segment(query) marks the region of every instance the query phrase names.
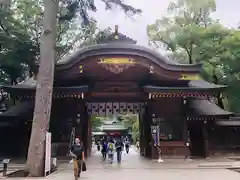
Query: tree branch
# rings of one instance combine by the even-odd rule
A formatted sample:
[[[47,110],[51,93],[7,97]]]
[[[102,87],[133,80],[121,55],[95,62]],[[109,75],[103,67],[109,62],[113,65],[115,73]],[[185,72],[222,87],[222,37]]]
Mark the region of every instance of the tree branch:
[[[7,35],[10,36],[10,34],[7,28],[5,28],[1,20],[0,22],[0,26]]]
[[[188,50],[187,46],[183,46],[184,49],[187,53],[189,60],[189,64],[193,64],[192,53],[192,44],[191,44],[189,49]]]

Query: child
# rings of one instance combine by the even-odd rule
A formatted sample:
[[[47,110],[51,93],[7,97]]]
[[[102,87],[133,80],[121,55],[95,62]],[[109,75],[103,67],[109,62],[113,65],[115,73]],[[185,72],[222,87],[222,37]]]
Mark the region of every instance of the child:
[[[114,150],[114,145],[113,141],[110,141],[108,144],[108,159],[110,164],[114,163],[113,162]]]

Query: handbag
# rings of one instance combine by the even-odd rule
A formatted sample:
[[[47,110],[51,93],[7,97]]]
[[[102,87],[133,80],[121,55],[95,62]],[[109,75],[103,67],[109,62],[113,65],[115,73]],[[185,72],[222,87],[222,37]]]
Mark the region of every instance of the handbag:
[[[87,171],[86,164],[85,160],[84,162],[83,160],[82,167],[82,171]]]

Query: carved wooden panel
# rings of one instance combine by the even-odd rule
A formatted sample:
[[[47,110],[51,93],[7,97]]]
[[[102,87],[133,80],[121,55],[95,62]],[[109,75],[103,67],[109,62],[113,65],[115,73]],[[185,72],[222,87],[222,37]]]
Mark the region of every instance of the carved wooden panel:
[[[134,103],[133,106],[133,113],[137,114],[140,113],[141,104],[137,103]]]
[[[129,114],[133,114],[133,103],[128,103],[127,106],[127,113]]]
[[[87,109],[89,114],[94,114],[100,116],[110,116],[120,114],[143,114],[145,111],[145,107],[144,103],[134,102],[136,103],[118,102],[101,102],[97,103],[95,102],[93,103],[87,103]]]
[[[107,104],[103,103],[99,103],[99,107],[98,105],[99,109],[99,116],[105,116],[106,112],[106,106],[105,105]]]
[[[119,114],[119,102],[114,102],[113,105],[113,114],[115,115]]]
[[[97,114],[95,115],[99,114],[99,105],[98,107],[99,103],[92,103],[92,114]]]
[[[122,57],[118,58],[117,57],[115,58],[101,58],[100,62],[98,62],[100,65],[109,71],[115,74],[117,74],[122,73],[122,72],[130,67],[134,66],[135,64],[135,62],[131,59]]]
[[[112,103],[110,102],[111,103],[106,103],[106,116],[111,116],[112,114]]]
[[[121,101],[120,106],[120,112],[119,110],[120,114],[126,114],[127,109],[126,111],[127,107],[127,103],[122,103]]]

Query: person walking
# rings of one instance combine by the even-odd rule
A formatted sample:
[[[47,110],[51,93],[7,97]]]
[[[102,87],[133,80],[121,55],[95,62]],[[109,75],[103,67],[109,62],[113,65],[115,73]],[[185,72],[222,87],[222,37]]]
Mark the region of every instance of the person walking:
[[[104,141],[102,145],[101,154],[102,152],[103,161],[107,160],[106,159],[107,153],[108,145],[107,141]]]
[[[97,150],[100,151],[100,141],[95,142],[97,143]]]
[[[125,143],[125,148],[127,155],[129,152],[130,143],[129,140],[126,140]]]
[[[70,150],[70,155],[73,156],[74,160],[74,171],[75,177],[76,179],[76,175],[79,179],[82,170],[82,166],[84,162],[85,164],[85,159],[84,148],[79,138],[75,138],[75,142],[72,146]]]
[[[124,145],[121,138],[119,138],[116,140],[115,147],[117,155],[117,161],[120,165],[121,161],[122,151],[124,147]]]
[[[136,145],[137,150],[139,150],[140,147],[139,140],[137,140]]]
[[[114,142],[111,138],[108,143],[108,161],[111,165],[113,163],[114,153]]]

